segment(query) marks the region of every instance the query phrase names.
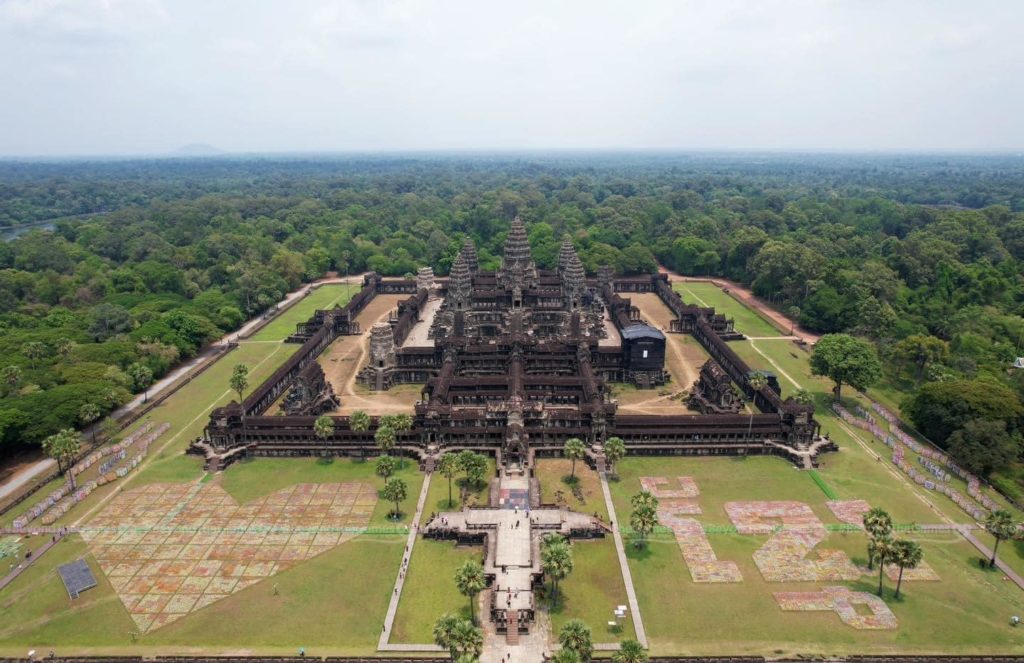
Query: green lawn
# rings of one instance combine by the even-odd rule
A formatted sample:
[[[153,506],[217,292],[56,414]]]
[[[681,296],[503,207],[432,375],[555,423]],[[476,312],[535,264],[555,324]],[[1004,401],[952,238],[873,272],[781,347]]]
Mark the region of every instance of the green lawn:
[[[308,320],[316,310],[333,308],[337,305],[344,306],[352,296],[358,292],[361,286],[337,284],[328,284],[319,287],[285,312],[277,317],[247,340],[252,341],[282,341],[290,335],[295,332],[296,324]]]
[[[451,493],[452,503],[449,502],[449,480],[437,471],[433,475],[421,517],[421,524],[426,523],[432,514],[444,511],[457,511],[467,506],[487,506],[489,501],[490,480],[495,476],[496,469],[494,457],[487,457],[487,469],[484,475],[484,481],[478,485],[466,488],[465,476],[458,475],[451,480]]]
[[[571,460],[559,458],[550,459],[538,459],[535,464],[534,473],[540,483],[541,493],[541,502],[545,504],[558,504],[583,513],[599,515],[606,523],[609,519],[598,474],[582,461],[576,461],[575,476],[583,499],[579,499],[573,491],[571,483],[567,482],[571,471]]]
[[[457,591],[454,579],[455,570],[467,560],[482,561],[482,548],[473,546],[456,546],[454,542],[421,539],[416,542],[393,625],[390,643],[433,644],[432,629],[437,619],[446,612],[453,612],[464,618],[470,618],[470,608],[468,599]]]
[[[673,288],[681,295],[685,302],[702,306],[714,307],[716,311],[734,319],[736,330],[748,336],[778,336],[782,333],[769,321],[756,312],[736,300],[717,286],[711,283],[693,282],[678,282],[673,284]]]
[[[573,541],[572,546],[574,568],[570,576],[560,583],[558,600],[549,610],[552,632],[556,635],[561,627],[570,619],[581,619],[592,628],[595,642],[614,642],[627,638],[635,638],[632,617],[628,610],[626,618],[619,629],[610,628],[607,623],[614,620],[613,610],[620,605],[627,605],[627,598],[613,538],[609,536],[603,539]]]
[[[385,481],[375,474],[376,461],[342,458],[246,458],[228,467],[222,475],[222,487],[241,504],[299,483],[327,483],[357,481],[367,482],[382,490]],[[407,461],[402,469],[395,474],[407,483],[407,499],[401,503],[402,517],[397,521],[387,516],[393,508],[392,503],[379,499],[370,522],[371,528],[398,524],[405,530],[412,519],[424,477],[415,463]]]

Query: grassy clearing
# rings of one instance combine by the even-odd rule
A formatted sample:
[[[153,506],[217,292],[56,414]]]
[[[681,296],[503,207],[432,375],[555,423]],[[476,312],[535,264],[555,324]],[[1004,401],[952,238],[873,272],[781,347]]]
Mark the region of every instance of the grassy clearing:
[[[782,333],[770,322],[752,309],[748,308],[712,283],[690,282],[673,283],[673,289],[677,291],[687,303],[695,303],[701,306],[710,306],[715,308],[717,312],[734,319],[737,331],[749,336],[778,336]]]
[[[469,600],[458,592],[454,579],[456,569],[467,560],[481,561],[483,549],[472,546],[456,546],[453,542],[422,539],[416,543],[403,588],[400,602],[395,618],[390,643],[433,643],[432,628],[438,618],[446,612],[453,612],[467,620],[470,616]]]
[[[560,585],[557,602],[549,608],[552,631],[555,635],[568,620],[576,618],[581,619],[592,628],[595,642],[615,642],[625,638],[635,638],[632,616],[628,613],[620,629],[612,629],[607,623],[614,620],[613,609],[619,605],[627,605],[627,598],[613,539],[607,538],[588,541],[576,541],[572,543],[574,570]]]
[[[375,474],[376,461],[342,458],[248,458],[240,461],[229,467],[222,475],[222,487],[241,504],[245,503],[299,483],[327,483],[361,481],[372,484],[379,490],[383,489],[384,480]],[[387,516],[393,508],[392,503],[379,499],[370,522],[371,527],[397,524],[408,525],[415,512],[415,508],[424,477],[414,462],[408,462],[394,475],[403,479],[408,487],[406,500],[401,503],[402,515],[397,521]]]
[[[434,473],[428,492],[421,518],[421,524],[427,522],[433,513],[445,511],[457,511],[469,506],[488,506],[490,481],[495,476],[496,470],[495,459],[488,457],[487,466],[483,482],[475,486],[467,486],[464,476],[456,476],[451,482],[451,494],[452,502],[449,502],[449,480],[438,472]]]
[[[541,493],[541,502],[545,504],[556,504],[564,508],[569,508],[583,513],[596,514],[608,523],[607,509],[597,473],[582,461],[576,461],[575,479],[581,499],[574,493],[572,484],[569,480],[571,469],[571,460],[558,458],[556,459],[538,459],[535,465],[534,473],[540,483]]]
[[[297,323],[307,321],[316,310],[329,309],[337,305],[344,306],[352,296],[359,291],[360,285],[327,284],[316,289],[310,294],[294,305],[283,314],[277,317],[247,340],[252,341],[282,341],[294,332]]]

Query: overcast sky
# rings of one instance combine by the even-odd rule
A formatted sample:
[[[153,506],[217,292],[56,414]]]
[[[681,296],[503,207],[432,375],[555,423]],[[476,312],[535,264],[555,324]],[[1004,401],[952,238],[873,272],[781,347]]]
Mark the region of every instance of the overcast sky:
[[[290,0],[277,2],[196,0],[0,0],[0,155],[161,154],[191,143],[208,143],[228,152],[300,151],[581,148],[895,150],[1018,150],[1024,148],[1024,1],[906,1],[620,1]]]

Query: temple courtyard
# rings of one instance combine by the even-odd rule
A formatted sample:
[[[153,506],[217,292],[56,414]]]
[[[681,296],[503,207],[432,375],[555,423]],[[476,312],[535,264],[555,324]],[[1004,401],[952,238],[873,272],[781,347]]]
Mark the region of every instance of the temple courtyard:
[[[828,410],[829,384],[809,375],[807,354],[751,311],[735,319],[749,339],[730,343],[750,365],[776,373],[787,388],[804,387],[814,394],[824,431],[837,441],[841,451],[824,455],[815,475],[777,457],[625,457],[610,478],[577,461],[575,487],[565,480],[573,470],[566,459],[538,459],[532,471],[537,486],[502,481],[501,470],[490,460],[484,486],[467,486],[453,479],[453,504],[448,504],[448,479],[407,461],[397,474],[409,487],[395,520],[372,459],[260,458],[243,460],[218,473],[205,473],[200,459],[183,453],[208,420],[210,410],[231,398],[227,382],[232,364],[247,363],[255,380],[268,376],[296,349],[282,340],[316,308],[347,300],[343,286],[324,286],[255,335],[139,421],[169,424],[133,472],[92,492],[55,521],[72,532],[0,592],[0,655],[20,656],[29,648],[66,654],[294,654],[302,646],[310,655],[381,655],[400,649],[441,658],[432,644],[431,626],[445,611],[469,616],[469,601],[454,587],[453,572],[467,558],[498,565],[498,602],[529,599],[540,615],[534,627],[544,639],[572,617],[588,622],[598,643],[610,646],[624,638],[645,638],[654,655],[684,654],[1007,653],[1024,651],[1024,630],[1010,626],[1011,615],[1024,615],[1024,591],[1000,571],[979,568],[980,552],[956,528],[977,523],[946,496],[909,481],[890,461],[886,447]],[[523,524],[522,490],[550,509],[532,526],[557,529],[564,525],[602,523],[604,537],[572,540],[575,568],[561,584],[557,602],[542,584],[502,583],[500,566],[533,567],[536,552]],[[878,574],[866,570],[866,539],[855,523],[868,505],[889,510],[901,535],[922,544],[925,566],[905,575],[900,598],[895,600],[893,569],[886,570],[884,599],[876,598]],[[408,408],[420,392],[414,384],[384,393],[362,390],[353,381],[369,347],[366,334],[337,339],[320,358],[343,407],[385,413]],[[620,390],[621,406],[657,414],[687,409],[670,395],[693,380],[704,359],[685,335],[668,335],[669,398],[654,391]],[[628,526],[630,497],[645,488],[659,496],[661,525],[641,549]],[[491,527],[507,534],[500,550],[423,537],[444,513],[450,528]],[[71,600],[54,569],[80,557],[87,562],[99,584]],[[51,538],[40,526],[38,535],[13,537],[18,556],[0,559],[5,569]],[[1024,543],[1008,541],[998,549],[1004,562],[1024,574]],[[390,312],[384,296],[360,314],[364,332]],[[0,518],[6,528],[39,500],[29,500]],[[638,297],[635,304],[660,328],[657,305]],[[475,612],[485,618],[491,595],[485,590]],[[504,635],[488,632],[488,646],[507,646]],[[630,606],[625,619],[610,627],[618,605]],[[690,295],[729,297],[701,286]],[[973,535],[990,546],[992,537],[974,528]],[[867,401],[850,396],[847,409]]]

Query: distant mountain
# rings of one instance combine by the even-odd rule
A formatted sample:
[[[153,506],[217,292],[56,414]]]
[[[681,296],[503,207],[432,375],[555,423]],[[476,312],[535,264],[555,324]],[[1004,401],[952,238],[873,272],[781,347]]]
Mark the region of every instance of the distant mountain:
[[[211,145],[204,143],[193,143],[178,148],[174,153],[175,156],[212,156],[225,154],[225,152]]]

